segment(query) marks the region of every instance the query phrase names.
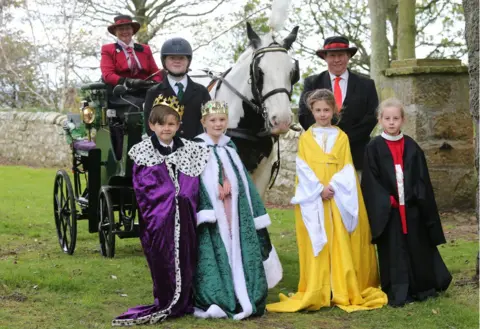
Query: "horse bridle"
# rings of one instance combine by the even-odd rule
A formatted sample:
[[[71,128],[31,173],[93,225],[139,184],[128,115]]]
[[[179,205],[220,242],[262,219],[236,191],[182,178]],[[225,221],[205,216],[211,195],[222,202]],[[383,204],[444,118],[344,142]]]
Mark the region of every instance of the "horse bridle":
[[[290,101],[293,88],[289,90],[285,88],[276,88],[268,92],[264,96],[262,93],[263,85],[259,82],[262,82],[262,77],[263,73],[259,67],[260,60],[262,59],[265,53],[272,52],[281,52],[288,53],[287,49],[281,46],[277,43],[273,43],[268,46],[255,51],[250,66],[250,70],[251,88],[254,99],[257,104],[262,104],[262,109],[265,110],[264,102],[270,97],[278,93],[286,93]],[[295,67],[291,75],[291,87],[299,80],[296,78],[298,69],[298,62],[299,61],[295,60]]]
[[[271,135],[271,127],[269,123],[267,110],[265,104],[266,99],[278,93],[286,93],[290,101],[294,83],[295,84],[299,79],[298,60],[295,60],[295,67],[291,74],[291,90],[287,90],[286,88],[276,88],[271,90],[264,95],[262,95],[263,86],[258,82],[262,82],[262,77],[263,73],[259,67],[259,64],[265,53],[272,52],[281,52],[288,53],[288,50],[281,46],[280,44],[274,42],[267,46],[259,49],[254,52],[250,66],[250,78],[249,80],[254,102],[250,100],[241,93],[224,78],[230,70],[221,76],[211,77],[215,80],[220,80],[217,91],[221,83],[225,84],[230,90],[257,113],[262,116],[265,122],[265,125],[263,130],[256,134],[257,137],[263,137]]]
[[[285,93],[291,101],[293,86],[300,79],[298,64],[298,60],[295,60],[295,67],[291,74],[291,91],[284,88],[274,88],[262,96],[263,85],[261,85],[263,72],[260,70],[259,64],[265,53],[272,52],[281,52],[288,53],[288,51],[278,43],[274,42],[269,45],[259,49],[254,52],[250,66],[250,82],[254,103],[241,93],[225,79],[230,70],[219,76],[211,76],[211,72],[206,72],[215,80],[220,80],[217,86],[217,90],[223,82],[229,89],[245,103],[252,108],[255,112],[263,117],[264,121],[264,129],[255,135],[249,134],[249,130],[234,128],[229,128],[226,133],[230,136],[245,139],[255,142],[263,137],[272,136],[277,144],[277,159],[272,165],[269,190],[273,186],[280,168],[280,152],[279,137],[271,135],[271,126],[268,119],[268,113],[265,104],[266,99],[278,93]]]

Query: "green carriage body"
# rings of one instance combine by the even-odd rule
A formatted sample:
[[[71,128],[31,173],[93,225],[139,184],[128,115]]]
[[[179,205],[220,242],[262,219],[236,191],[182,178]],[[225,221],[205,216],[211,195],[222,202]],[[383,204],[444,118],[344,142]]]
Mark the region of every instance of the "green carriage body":
[[[72,187],[69,177],[64,170],[59,170],[55,178],[54,195],[54,212],[58,238],[62,250],[70,255],[74,253],[76,238],[76,220],[88,219],[88,229],[90,233],[99,233],[102,256],[113,257],[115,252],[115,236],[121,238],[138,237],[138,223],[136,201],[132,186],[132,172],[133,162],[128,156],[128,152],[133,145],[141,141],[143,130],[143,111],[130,112],[125,108],[108,109],[107,85],[103,83],[91,83],[81,87],[85,97],[82,113],[89,111],[95,115],[92,122],[82,121],[77,127],[67,134],[67,142],[71,144],[72,154],[72,169],[74,183]],[[86,138],[91,139],[95,144],[87,150],[82,150],[75,147],[75,142]]]

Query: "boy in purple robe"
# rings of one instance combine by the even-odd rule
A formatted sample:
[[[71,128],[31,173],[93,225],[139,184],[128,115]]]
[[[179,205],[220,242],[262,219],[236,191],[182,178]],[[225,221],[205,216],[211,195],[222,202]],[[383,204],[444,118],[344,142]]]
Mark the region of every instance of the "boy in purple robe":
[[[154,304],[132,308],[112,321],[112,326],[125,326],[157,323],[169,317],[177,317],[193,313],[192,283],[196,261],[196,217],[199,188],[199,176],[209,160],[209,150],[196,143],[175,136],[180,124],[183,108],[174,96],[166,98],[161,95],[155,101],[149,117],[149,127],[155,134],[132,147],[128,154],[134,162],[133,171],[133,185],[140,213],[140,239],[151,273],[153,285]]]

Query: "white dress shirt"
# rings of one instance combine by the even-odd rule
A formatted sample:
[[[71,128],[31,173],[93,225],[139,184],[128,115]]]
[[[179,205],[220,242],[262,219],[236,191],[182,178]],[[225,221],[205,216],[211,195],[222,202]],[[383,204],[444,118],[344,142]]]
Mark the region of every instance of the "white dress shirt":
[[[167,78],[169,83],[171,87],[174,91],[177,96],[178,94],[179,89],[176,85],[176,83],[182,83],[183,87],[183,92],[185,93],[187,87],[188,81],[187,75],[184,75],[182,79],[180,80],[175,80],[175,78],[170,75],[167,75]]]
[[[341,80],[339,82],[340,87],[342,94],[342,103],[344,102],[347,92],[347,88],[349,75],[349,71],[347,70],[341,75],[340,76]],[[330,72],[329,73],[331,81],[332,88],[332,92],[334,91],[335,79],[336,77],[338,77]]]

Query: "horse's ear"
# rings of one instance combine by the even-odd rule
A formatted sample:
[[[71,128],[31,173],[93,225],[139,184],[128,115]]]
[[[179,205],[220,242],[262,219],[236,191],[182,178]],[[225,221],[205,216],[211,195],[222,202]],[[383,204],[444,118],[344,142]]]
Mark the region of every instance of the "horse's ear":
[[[261,44],[261,40],[259,37],[252,28],[249,22],[247,22],[247,35],[251,45],[252,45],[254,49],[257,49]]]
[[[294,27],[290,34],[284,39],[283,43],[283,47],[287,50],[289,50],[296,39],[297,38],[297,34],[299,27],[300,26],[295,26],[297,27]]]

